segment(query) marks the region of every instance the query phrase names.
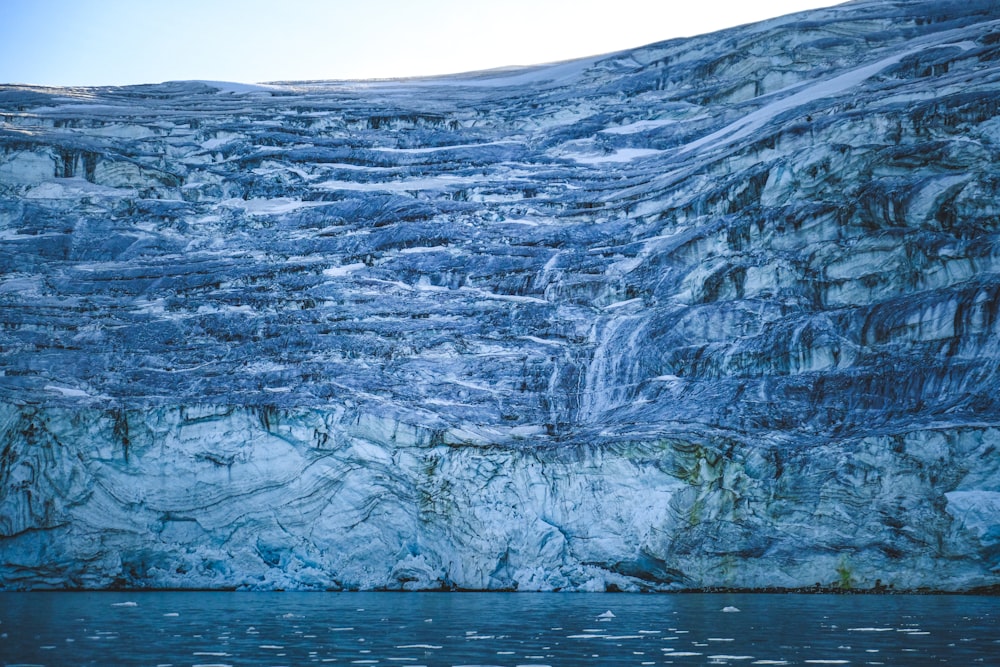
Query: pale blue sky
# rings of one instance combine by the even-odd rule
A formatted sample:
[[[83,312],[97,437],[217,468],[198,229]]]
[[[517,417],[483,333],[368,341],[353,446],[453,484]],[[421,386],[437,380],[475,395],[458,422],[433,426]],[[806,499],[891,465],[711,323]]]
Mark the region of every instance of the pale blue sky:
[[[377,78],[437,74],[549,62],[615,51],[675,37],[693,35],[811,8],[838,4],[834,0],[325,0],[0,0],[0,82],[54,85],[118,85],[192,79],[256,82],[283,80]]]

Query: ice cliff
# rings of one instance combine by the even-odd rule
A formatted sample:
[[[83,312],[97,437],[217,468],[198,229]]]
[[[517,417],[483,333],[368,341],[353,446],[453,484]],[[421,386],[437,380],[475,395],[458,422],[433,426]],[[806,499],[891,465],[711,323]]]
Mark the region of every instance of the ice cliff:
[[[708,587],[829,587],[966,590],[1000,582],[1000,2],[866,0],[581,61],[432,79],[239,85],[192,81],[120,88],[0,87],[0,588],[147,587],[386,589],[650,590]]]

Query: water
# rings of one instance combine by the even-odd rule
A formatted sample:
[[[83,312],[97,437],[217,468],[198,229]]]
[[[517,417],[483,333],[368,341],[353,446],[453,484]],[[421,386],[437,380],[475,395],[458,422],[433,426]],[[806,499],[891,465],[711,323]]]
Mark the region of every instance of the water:
[[[1000,598],[969,596],[700,595],[400,593],[236,593],[160,592],[152,593],[0,593],[0,665],[302,665],[317,664],[402,666],[504,665],[597,665],[601,666],[692,665],[954,665],[1000,665]]]

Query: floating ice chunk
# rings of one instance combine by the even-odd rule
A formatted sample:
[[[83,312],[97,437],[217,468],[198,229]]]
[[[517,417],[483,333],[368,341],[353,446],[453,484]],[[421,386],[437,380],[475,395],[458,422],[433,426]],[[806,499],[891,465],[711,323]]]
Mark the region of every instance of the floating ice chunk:
[[[110,606],[117,607],[137,607],[138,603],[131,601],[125,601],[127,602],[114,603]]]
[[[727,613],[732,613],[739,612],[742,611],[738,608],[734,606],[726,606],[720,611]]]
[[[849,664],[849,660],[831,659],[809,659],[804,661],[804,663],[809,664]]]
[[[721,654],[717,655],[706,656],[710,659],[715,660],[750,660],[754,659],[754,656],[738,655],[734,655]]]
[[[847,631],[864,632],[891,632],[894,628],[876,627],[856,627],[854,628],[848,628]]]
[[[175,612],[169,612],[162,615],[165,617],[179,617],[179,613]]]
[[[612,611],[608,610],[596,616],[599,619],[607,619],[616,618],[615,614]]]
[[[411,644],[407,645],[400,645],[395,647],[398,649],[422,649],[435,650],[440,649],[443,647],[440,645],[424,644]]]

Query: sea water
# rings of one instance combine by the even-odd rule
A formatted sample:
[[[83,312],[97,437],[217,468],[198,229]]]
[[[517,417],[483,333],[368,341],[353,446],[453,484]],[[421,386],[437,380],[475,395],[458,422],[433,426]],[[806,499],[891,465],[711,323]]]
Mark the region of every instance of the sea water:
[[[350,593],[223,593],[201,592],[94,593],[28,593],[0,592],[0,662],[4,665],[214,665],[373,665],[402,667],[476,665],[593,665],[597,666],[698,665],[1000,665],[1000,598],[981,596],[711,594]]]

